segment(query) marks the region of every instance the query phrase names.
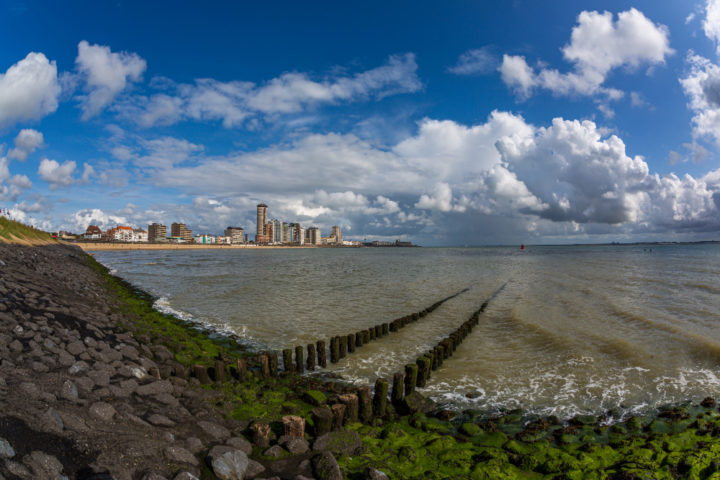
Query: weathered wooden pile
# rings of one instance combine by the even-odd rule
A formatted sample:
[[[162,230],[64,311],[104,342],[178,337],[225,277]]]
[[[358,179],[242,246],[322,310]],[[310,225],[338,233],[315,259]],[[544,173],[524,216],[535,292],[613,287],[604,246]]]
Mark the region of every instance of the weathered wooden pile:
[[[438,369],[453,353],[479,322],[480,317],[491,301],[506,285],[503,285],[455,330],[436,344],[433,348],[416,359],[416,363],[405,365],[404,371],[393,374],[391,390],[389,379],[381,378],[377,379],[373,388],[366,386],[357,387],[354,392],[338,395],[333,404],[329,405],[318,404],[312,413],[316,434],[321,435],[351,422],[372,423],[374,419],[386,416],[389,402],[397,413],[408,414],[423,408],[424,399],[415,391],[426,386],[432,371]],[[319,341],[307,346],[308,357],[304,357],[303,346],[296,346],[294,357],[292,349],[282,350],[283,370],[279,369],[278,353],[274,352],[262,353],[249,366],[246,360],[240,358],[234,365],[227,365],[219,359],[213,367],[194,366],[189,373],[203,383],[221,382],[227,380],[246,381],[249,368],[262,378],[269,378],[292,372],[303,373],[305,369],[314,370],[316,363],[323,367],[327,365],[325,341]],[[422,311],[346,336],[335,336],[330,339],[331,362],[337,362],[369,341],[399,330],[405,326],[426,316],[445,302],[469,290],[465,289],[437,302]],[[307,400],[314,403],[311,395]]]

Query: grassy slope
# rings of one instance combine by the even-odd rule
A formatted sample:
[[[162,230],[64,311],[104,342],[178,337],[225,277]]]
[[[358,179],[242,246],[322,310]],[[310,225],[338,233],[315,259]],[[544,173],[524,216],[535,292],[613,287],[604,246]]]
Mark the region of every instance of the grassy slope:
[[[339,462],[348,478],[363,478],[359,475],[367,465],[384,471],[394,479],[606,479],[689,479],[720,478],[720,415],[714,406],[687,406],[672,408],[658,417],[633,418],[611,427],[601,425],[594,417],[579,417],[571,425],[541,419],[526,425],[518,414],[483,421],[474,412],[465,412],[459,421],[445,422],[419,414],[392,420],[378,420],[375,425],[352,424],[347,427],[358,432],[366,446],[365,452],[353,457],[339,457]],[[164,344],[175,353],[177,360],[187,366],[195,364],[211,365],[218,357],[230,362],[245,354],[230,341],[209,337],[174,317],[160,313],[152,308],[152,298],[123,281],[111,276],[104,267],[88,257],[92,266],[106,278],[109,294],[118,299],[117,308],[132,323],[122,326],[148,338],[151,342]],[[280,433],[281,416],[290,413],[302,415],[312,427],[309,411],[314,407],[301,399],[308,386],[297,376],[263,380],[252,369],[248,381],[201,387],[215,391],[213,403],[234,418],[246,420],[261,419],[271,422],[273,429]]]
[[[0,243],[20,243],[28,245],[39,245],[43,244],[54,243],[55,241],[50,235],[45,232],[24,225],[18,222],[0,216]]]

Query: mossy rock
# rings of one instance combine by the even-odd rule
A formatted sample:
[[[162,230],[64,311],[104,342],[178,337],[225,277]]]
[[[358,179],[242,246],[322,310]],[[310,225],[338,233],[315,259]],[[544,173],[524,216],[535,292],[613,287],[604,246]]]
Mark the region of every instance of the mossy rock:
[[[441,434],[448,435],[452,432],[451,424],[448,422],[433,418],[428,418],[426,422],[422,425],[422,429],[427,432],[431,432]]]
[[[461,425],[460,429],[459,429],[462,434],[469,436],[475,436],[481,433],[482,429],[477,425],[473,423],[465,423]]]
[[[397,457],[402,461],[413,462],[413,463],[417,461],[418,457],[417,451],[412,447],[407,445],[402,447],[398,450]]]
[[[323,392],[316,390],[306,390],[303,395],[303,400],[312,405],[317,406],[324,405],[327,401],[327,396]]]
[[[539,470],[544,473],[560,473],[568,471],[580,469],[580,462],[574,457],[564,452],[557,449],[551,449],[547,451],[546,459],[540,467]]]
[[[508,435],[516,435],[524,431],[524,427],[519,424],[511,423],[513,424],[498,424],[497,429]]]
[[[542,478],[542,475],[532,476],[527,473],[522,471],[513,465],[498,459],[492,459],[485,462],[478,463],[473,469],[470,475],[471,480],[510,480]]]
[[[437,454],[446,450],[453,449],[457,448],[457,442],[450,436],[445,435],[428,441],[425,445],[429,453]]]
[[[648,425],[647,429],[650,433],[655,434],[665,434],[673,432],[673,426],[667,422],[661,419],[655,419]]]
[[[592,415],[577,415],[572,419],[571,423],[572,423],[580,425],[594,425],[598,423],[597,417],[596,417]]]
[[[508,441],[508,436],[501,432],[493,432],[479,435],[473,438],[472,442],[474,445],[491,447],[500,448]]]
[[[409,422],[410,425],[415,428],[422,428],[423,426],[427,421],[428,420],[425,414],[417,412],[410,417]]]

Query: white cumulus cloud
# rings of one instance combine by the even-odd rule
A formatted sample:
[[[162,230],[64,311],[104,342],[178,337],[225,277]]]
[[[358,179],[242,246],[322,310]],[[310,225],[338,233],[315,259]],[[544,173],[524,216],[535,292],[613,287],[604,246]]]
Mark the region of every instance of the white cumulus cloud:
[[[83,119],[87,119],[96,115],[113,101],[117,95],[123,91],[130,82],[135,82],[141,79],[142,75],[146,68],[146,62],[135,53],[121,52],[112,52],[108,46],[91,45],[83,39],[78,45],[78,55],[76,59],[77,68],[85,83],[87,95],[82,98]]]
[[[632,8],[618,14],[615,21],[611,12],[584,11],[578,16],[577,24],[573,29],[570,42],[562,50],[564,58],[573,65],[573,71],[566,73],[550,68],[540,68],[537,74],[522,56],[505,55],[500,70],[503,81],[521,97],[528,97],[535,88],[544,88],[558,95],[604,96],[609,100],[617,100],[623,93],[616,89],[605,87],[604,82],[611,71],[621,67],[633,69],[646,65],[652,66],[664,63],[666,57],[674,52],[670,46],[668,29],[663,25],[654,23],[638,10]]]
[[[34,152],[38,148],[42,147],[44,142],[43,135],[42,133],[33,129],[22,129],[18,134],[14,140],[15,147],[8,152],[8,158],[15,159],[24,162],[30,154]]]
[[[0,73],[0,127],[8,126],[20,122],[36,120],[55,111],[58,106],[58,100],[61,90],[58,80],[56,63],[49,61],[45,55],[41,53],[31,52],[22,60],[10,67],[4,74]]]
[[[703,22],[703,28],[707,37],[716,43],[717,52],[720,56],[720,0],[707,0],[705,8],[705,18]]]
[[[709,60],[690,51],[687,60],[690,70],[685,77],[681,78],[680,82],[685,93],[689,98],[689,107],[693,113],[693,131],[695,136],[711,138],[720,146],[720,67]]]
[[[51,189],[55,189],[59,187],[68,187],[75,182],[73,175],[77,164],[73,161],[67,161],[61,164],[54,160],[43,158],[38,169],[38,175],[49,184]]]

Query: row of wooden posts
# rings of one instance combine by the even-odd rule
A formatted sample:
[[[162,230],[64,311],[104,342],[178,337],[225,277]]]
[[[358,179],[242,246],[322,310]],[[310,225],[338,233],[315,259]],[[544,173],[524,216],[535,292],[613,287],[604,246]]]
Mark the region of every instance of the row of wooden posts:
[[[418,388],[425,387],[433,371],[440,367],[453,353],[479,322],[480,315],[484,312],[490,302],[502,289],[504,285],[464,322],[429,351],[417,358],[415,363],[405,365],[404,372],[398,372],[393,375],[391,391],[389,381],[384,378],[376,379],[374,390],[367,386],[358,387],[355,393],[349,393],[338,396],[338,403],[328,406],[319,406],[312,411],[316,433],[321,434],[351,422],[371,423],[373,419],[384,416],[387,409],[388,399],[397,410],[407,407],[405,400]],[[330,341],[331,361],[337,361],[369,341],[396,331],[426,315],[448,300],[467,290],[466,289],[432,305],[423,311],[350,335],[333,337]],[[175,372],[179,376],[193,375],[203,384],[233,379],[242,382],[247,379],[248,367],[246,359],[239,359],[231,366],[218,359],[212,367],[194,365],[190,372]],[[326,367],[325,342],[319,341],[315,344],[308,345],[308,356],[305,362],[303,346],[295,347],[295,359],[290,348],[283,350],[283,370],[287,372],[294,371],[303,373],[305,364],[310,371],[315,368],[315,354],[320,366]],[[270,378],[280,376],[278,353],[274,352],[260,354],[257,358],[260,378]]]
[[[456,293],[438,301],[421,311],[401,317],[390,322],[376,325],[367,329],[346,335],[334,336],[329,340],[330,352],[330,363],[336,363],[351,353],[355,353],[356,349],[372,341],[398,331],[402,328],[428,315],[444,303],[469,290],[468,287]],[[293,349],[286,349],[282,350],[283,360],[283,367],[286,372],[294,371],[300,373],[304,373],[304,362],[310,371],[314,370],[316,363],[323,368],[327,367],[326,341],[320,340],[313,344],[307,344],[307,361],[303,362],[303,346],[295,346],[295,360],[293,361]]]

